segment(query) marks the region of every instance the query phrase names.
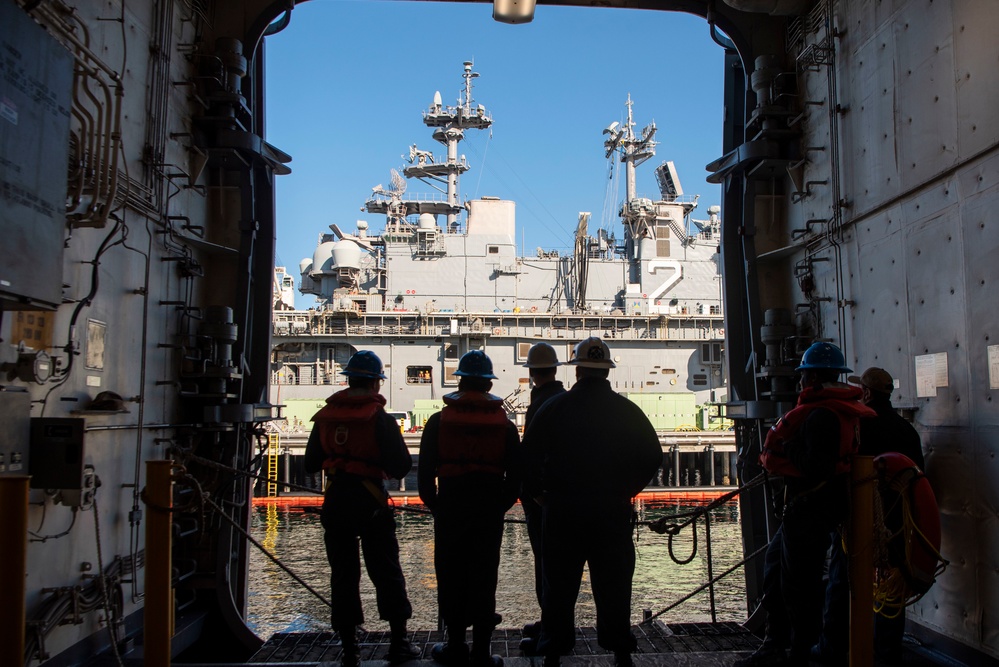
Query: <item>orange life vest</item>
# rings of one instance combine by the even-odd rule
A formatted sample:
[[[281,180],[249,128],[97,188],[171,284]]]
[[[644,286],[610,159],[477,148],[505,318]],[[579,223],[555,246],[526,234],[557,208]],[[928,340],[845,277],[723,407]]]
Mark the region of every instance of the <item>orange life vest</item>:
[[[327,457],[323,464],[324,469],[332,471],[343,471],[374,479],[384,479],[386,475],[380,466],[380,451],[375,435],[376,420],[387,400],[379,394],[356,393],[350,389],[345,389],[329,397],[326,404],[312,419],[320,429],[320,442]]]
[[[439,457],[438,477],[451,477],[475,471],[481,471],[502,475],[505,470],[504,462],[507,432],[510,424],[502,407],[502,399],[489,393],[464,391],[448,394],[443,399],[445,406],[441,413],[439,437],[438,441]]]
[[[863,392],[857,387],[841,385],[823,385],[819,387],[806,387],[800,394],[797,406],[777,421],[768,433],[759,462],[770,474],[791,477],[803,477],[802,472],[793,464],[786,451],[787,444],[796,437],[811,412],[820,408],[829,410],[836,414],[840,424],[839,433],[839,451],[835,471],[836,475],[849,472],[852,455],[856,452],[859,442],[859,419],[876,416],[875,412],[858,401]]]

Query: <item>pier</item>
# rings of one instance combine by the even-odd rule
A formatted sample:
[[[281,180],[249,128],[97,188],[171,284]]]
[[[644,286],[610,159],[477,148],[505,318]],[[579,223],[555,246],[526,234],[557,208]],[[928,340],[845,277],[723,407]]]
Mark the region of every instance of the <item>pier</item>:
[[[737,453],[734,433],[730,431],[669,431],[658,434],[663,453],[663,464],[647,489],[651,493],[674,493],[682,489],[716,490],[716,496],[738,485],[736,471]],[[265,456],[271,477],[282,481],[269,490],[261,486],[256,493],[258,499],[300,493],[291,491],[293,486],[312,488],[317,494],[325,485],[324,472],[314,476],[304,473],[303,458],[308,439],[308,431],[296,431],[272,436]],[[402,481],[388,480],[389,490],[394,493],[413,492],[416,487],[416,471],[419,465],[420,432],[403,433],[405,443],[414,460],[414,469]]]

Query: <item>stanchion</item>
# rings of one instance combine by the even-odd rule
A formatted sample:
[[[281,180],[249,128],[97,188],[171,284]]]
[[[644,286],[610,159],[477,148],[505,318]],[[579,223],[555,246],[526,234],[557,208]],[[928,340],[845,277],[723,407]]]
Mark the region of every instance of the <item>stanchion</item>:
[[[145,667],[169,667],[171,660],[171,642],[174,631],[174,599],[172,585],[172,519],[170,509],[172,505],[172,461],[147,461],[146,501],[147,507],[145,546],[144,663]]]
[[[873,456],[854,456],[852,466],[852,485],[849,562],[850,590],[850,667],[871,667],[873,663],[873,563],[874,472]]]
[[[4,546],[0,551],[0,572],[4,573],[0,587],[0,606],[4,611],[4,620],[0,624],[0,665],[18,665],[23,664],[26,621],[26,569],[28,524],[29,476],[2,475],[0,479],[0,501],[8,531]]]

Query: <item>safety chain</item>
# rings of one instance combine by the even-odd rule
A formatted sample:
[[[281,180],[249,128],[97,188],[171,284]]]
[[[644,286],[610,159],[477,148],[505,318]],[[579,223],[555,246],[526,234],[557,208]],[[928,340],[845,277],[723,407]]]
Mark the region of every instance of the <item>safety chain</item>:
[[[766,476],[765,472],[735,489],[717,498],[706,505],[692,510],[651,521],[638,522],[654,532],[668,535],[668,551],[672,560],[679,565],[686,565],[694,559],[697,553],[697,520],[712,510],[726,503],[743,492],[764,483]],[[691,554],[685,559],[680,559],[675,556],[673,549],[673,540],[687,525],[692,525],[693,541]],[[675,519],[687,519],[676,524]]]
[[[655,532],[668,535],[669,556],[678,564],[683,565],[692,561],[697,551],[696,520],[711,510],[726,503],[742,492],[756,487],[765,481],[764,473],[749,482],[715,500],[701,508],[652,521],[637,521],[635,525],[645,525]],[[170,512],[184,511],[197,502],[203,512],[205,503],[273,562],[324,604],[330,607],[330,602],[264,547],[201,490],[197,480],[190,475],[185,467],[178,465],[176,479],[193,485],[197,492],[191,502],[186,507],[158,508]],[[274,479],[267,476],[231,467],[194,454],[185,454],[185,459],[219,470],[269,483],[276,483],[293,489],[315,494],[318,490],[290,482]],[[763,552],[767,547],[763,547],[727,570],[643,622],[650,622],[709,587]],[[692,553],[686,560],[680,560],[673,553],[672,539],[687,526],[694,524],[694,541]],[[420,514],[432,514],[428,508],[401,505],[393,508]],[[508,523],[526,523],[525,519],[511,519],[503,519]],[[141,496],[145,504],[150,505],[143,489]],[[671,523],[679,517],[687,520],[680,523]]]

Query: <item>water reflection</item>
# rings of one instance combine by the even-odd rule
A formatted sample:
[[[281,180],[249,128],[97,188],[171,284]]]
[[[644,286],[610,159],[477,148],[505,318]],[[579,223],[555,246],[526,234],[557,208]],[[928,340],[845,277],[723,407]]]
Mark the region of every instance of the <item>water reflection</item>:
[[[265,639],[275,632],[304,632],[329,630],[329,609],[256,549],[251,549],[248,618],[251,629]],[[329,596],[329,572],[323,545],[323,535],[318,514],[295,507],[271,505],[255,506],[250,533],[293,571],[324,596]],[[707,548],[703,521],[698,525],[697,553],[688,565],[676,565],[668,555],[667,538],[640,526],[636,534],[637,558],[632,608],[634,623],[641,620],[643,608],[658,611],[707,582]],[[436,582],[433,565],[433,528],[431,516],[398,510],[397,517],[401,561],[414,611],[410,629],[429,629],[437,627]],[[539,618],[533,583],[533,563],[525,524],[508,522],[504,533],[496,608],[503,616],[501,627],[518,627]],[[731,502],[712,511],[713,572],[716,576],[742,559],[738,504]],[[718,621],[742,621],[746,616],[743,572],[741,567],[715,587],[716,612]],[[701,622],[710,620],[709,594],[706,590],[661,617],[667,622]],[[646,521],[685,512],[697,506],[696,500],[654,500],[638,502],[639,519]],[[366,575],[362,575],[361,594],[367,630],[387,630],[387,624],[377,618],[374,588]],[[595,610],[586,573],[577,606],[577,625],[594,625]],[[674,539],[674,556],[685,561],[694,545],[690,528]],[[517,504],[507,518],[523,519],[522,510]]]

